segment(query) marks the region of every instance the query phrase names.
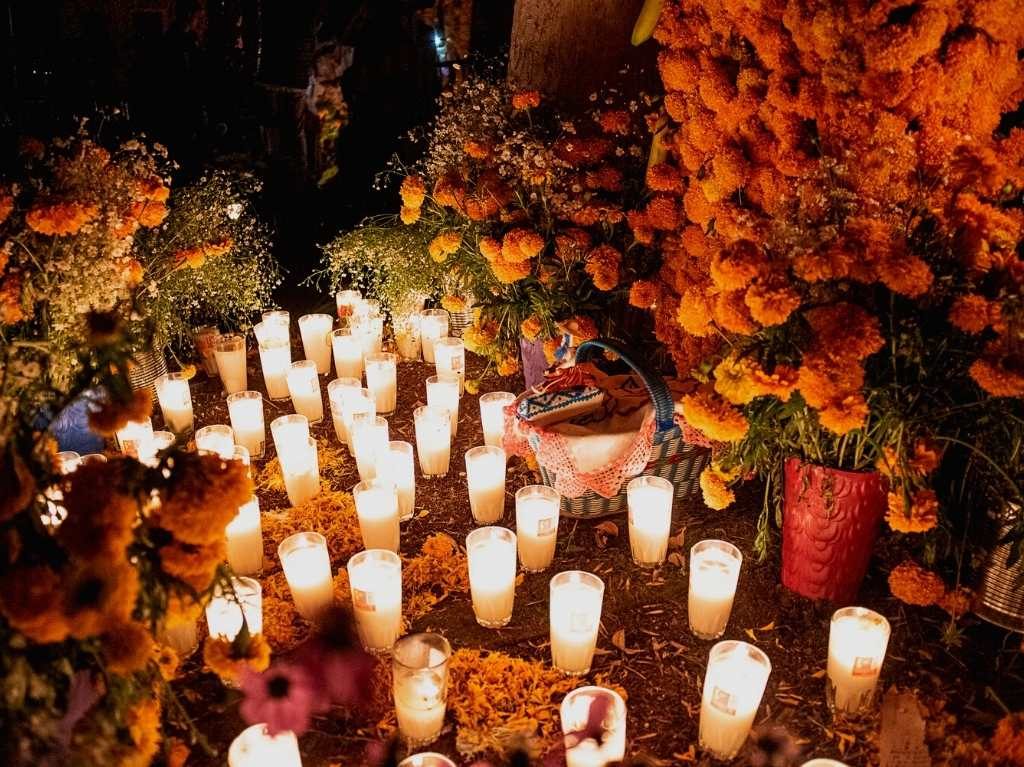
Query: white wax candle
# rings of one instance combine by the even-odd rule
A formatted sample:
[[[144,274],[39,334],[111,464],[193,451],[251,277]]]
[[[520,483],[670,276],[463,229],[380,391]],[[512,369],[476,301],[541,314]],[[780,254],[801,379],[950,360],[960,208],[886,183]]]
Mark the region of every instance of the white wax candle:
[[[308,620],[314,620],[333,604],[334,599],[332,575],[326,540],[322,535],[312,532],[302,532],[288,537],[279,545],[278,553],[297,611]]]
[[[421,752],[423,753],[413,754],[399,762],[398,767],[458,767],[455,763],[443,755],[435,752]]]
[[[138,459],[143,463],[151,467],[156,467],[159,462],[157,455],[160,452],[169,448],[175,444],[177,440],[175,435],[171,432],[167,431],[154,431],[151,439],[140,444]]]
[[[423,358],[426,363],[435,363],[434,344],[439,338],[447,337],[449,330],[449,316],[446,310],[440,309],[422,311],[420,319],[420,331]]]
[[[253,329],[258,345],[268,341],[275,341],[288,343],[290,339],[290,321],[288,312],[264,312],[264,320],[254,325]]]
[[[234,594],[217,587],[205,611],[209,633],[212,637],[222,637],[232,641],[241,630],[243,623],[243,615],[249,631],[253,634],[261,633],[263,620],[262,603],[262,588],[260,582],[252,578],[238,577],[232,579],[232,586]]]
[[[290,396],[288,388],[287,376],[291,366],[291,350],[288,339],[269,338],[259,342],[259,351],[263,376],[268,395],[273,400],[277,401],[286,399]]]
[[[189,380],[183,373],[169,373],[159,377],[155,382],[155,386],[161,410],[167,429],[176,434],[183,435],[192,433],[194,424],[193,409]]]
[[[502,448],[490,446],[479,446],[466,451],[465,458],[468,491],[472,515],[476,523],[489,524],[499,521],[503,515],[505,498],[506,466],[506,457]]]
[[[319,465],[316,441],[312,438],[308,438],[305,448],[296,449],[294,457],[290,456],[286,461],[281,461],[281,469],[286,490],[290,504],[294,507],[299,506],[319,495],[320,491]]]
[[[378,477],[394,485],[398,499],[400,521],[407,521],[413,517],[415,504],[415,464],[413,447],[410,443],[402,441],[391,441],[386,454],[378,466],[377,471]]]
[[[471,532],[466,539],[471,596],[474,613],[479,624],[488,628],[499,628],[508,624],[512,616],[514,601],[516,569],[516,536],[512,531],[501,527],[483,527]]]
[[[336,292],[336,304],[337,314],[339,318],[352,317],[354,306],[361,302],[362,298],[360,291],[356,290],[349,289]]]
[[[672,506],[675,487],[666,479],[655,476],[641,476],[633,479],[627,484],[628,521],[630,545],[634,562],[641,566],[659,566],[666,558],[672,518]]]
[[[310,437],[309,422],[307,418],[300,414],[290,414],[273,419],[270,427],[279,461],[283,464],[288,462],[290,456],[300,453],[307,445]]]
[[[247,389],[247,374],[245,340],[242,335],[221,335],[214,345],[217,367],[225,392],[230,394]]]
[[[433,349],[435,360],[436,373],[439,378],[454,380],[458,382],[460,397],[464,391],[465,369],[465,350],[463,341],[458,338],[447,337],[438,339],[433,343]]]
[[[200,451],[207,451],[215,453],[225,460],[233,459],[235,443],[233,431],[229,425],[217,424],[204,427],[195,432],[195,439],[196,449]]]
[[[153,439],[152,419],[147,417],[143,420],[137,421],[129,421],[126,425],[116,432],[115,437],[119,448],[124,455],[135,458],[139,458],[140,454],[145,452],[145,446]]]
[[[268,327],[279,328],[275,332],[287,338],[290,327],[290,312],[286,310],[267,310],[262,312],[261,316],[263,321],[262,324]]]
[[[421,359],[420,313],[416,312],[408,315],[395,318],[393,325],[396,346],[399,354],[406,360],[417,360]]]
[[[724,633],[730,616],[743,556],[736,547],[724,541],[704,540],[691,547],[688,607],[688,614],[691,630],[698,637],[704,639],[715,639]]]
[[[367,386],[374,398],[377,413],[388,414],[395,410],[397,399],[397,355],[389,353],[378,353],[367,355],[364,360]]]
[[[847,607],[837,611],[831,620],[827,669],[827,701],[833,709],[848,712],[857,712],[871,704],[884,660],[890,634],[890,625],[882,615],[866,608],[858,607]]]
[[[701,747],[720,760],[733,759],[746,742],[764,691],[771,669],[769,658],[759,649],[745,642],[727,641],[716,644],[711,650],[705,676],[699,724],[699,740]]]
[[[443,728],[446,706],[444,695],[444,680],[441,674],[429,669],[423,669],[410,676],[398,678],[394,681],[394,691],[396,716],[400,733],[406,741],[416,744],[425,744],[433,741],[439,736]]]
[[[228,755],[228,767],[302,767],[302,763],[296,737],[292,731],[285,731],[273,736],[268,734],[266,724],[256,724],[243,731],[231,744]]]
[[[458,428],[460,400],[458,382],[453,379],[444,379],[438,376],[427,377],[425,384],[426,388],[427,405],[448,411],[450,419],[450,431],[452,439],[456,437]]]
[[[565,696],[560,708],[560,716],[564,739],[566,767],[605,767],[609,764],[621,762],[624,758],[626,745],[626,704],[614,690],[593,686],[576,688]],[[602,725],[603,734],[600,742],[592,737],[580,741],[579,733],[588,729],[591,707],[600,697],[610,701]]]
[[[381,549],[395,552],[399,551],[400,533],[398,503],[394,485],[385,481],[372,480],[361,482],[354,487],[353,494],[362,538],[365,549]]]
[[[298,322],[305,358],[315,362],[318,373],[322,375],[330,373],[331,355],[331,340],[330,336],[333,324],[333,316],[325,314],[309,314],[299,318]]]
[[[341,442],[347,444],[348,440],[347,429],[344,418],[344,401],[348,392],[353,391],[358,393],[362,388],[360,380],[355,378],[338,378],[328,383],[328,400],[337,439]]]
[[[263,545],[261,515],[258,498],[254,496],[251,500],[239,508],[237,515],[226,527],[227,559],[233,571],[239,575],[255,575],[261,573],[263,566]]]
[[[365,358],[381,352],[383,335],[383,318],[378,316],[365,316],[354,318],[352,324],[353,333],[359,338],[365,363]]]
[[[390,442],[388,423],[386,419],[381,416],[374,416],[367,413],[353,414],[351,426],[351,439],[353,452],[356,458],[357,470],[362,481],[368,481],[374,479],[377,475],[378,466],[384,459],[389,452]]]
[[[323,418],[323,405],[316,363],[310,359],[292,363],[287,378],[289,391],[295,411],[300,414],[306,416],[310,424],[318,424]]]
[[[402,630],[402,598],[401,561],[395,552],[375,549],[357,553],[350,558],[347,565],[354,614],[360,639],[365,649],[376,652],[389,652]]]
[[[353,378],[361,380],[363,375],[363,349],[361,337],[357,335],[349,328],[342,328],[331,333],[332,345],[336,371],[338,378]]]
[[[354,391],[346,391],[343,401],[342,410],[342,419],[346,437],[347,446],[350,453],[354,455],[353,430],[353,421],[358,416],[376,417],[375,402],[368,389],[361,388]]]
[[[449,467],[451,442],[450,419],[448,411],[431,406],[421,406],[414,411],[414,417],[416,440],[416,449],[422,474],[426,477],[446,477]]]
[[[481,421],[484,437],[484,444],[503,447],[505,408],[516,400],[515,395],[509,392],[490,392],[480,396],[479,403]]]
[[[549,589],[550,631],[552,662],[555,667],[567,674],[576,676],[588,673],[591,666],[600,624],[604,589],[604,582],[595,575],[581,571],[565,571],[551,578]]]
[[[266,431],[262,393],[255,391],[244,391],[229,395],[227,400],[229,415],[234,436],[234,441],[247,449],[251,457],[260,458],[264,455]]]
[[[518,490],[515,497],[516,513],[516,529],[519,557],[523,569],[529,572],[540,572],[550,565],[554,557],[560,512],[560,495],[552,488],[541,485],[529,485]]]

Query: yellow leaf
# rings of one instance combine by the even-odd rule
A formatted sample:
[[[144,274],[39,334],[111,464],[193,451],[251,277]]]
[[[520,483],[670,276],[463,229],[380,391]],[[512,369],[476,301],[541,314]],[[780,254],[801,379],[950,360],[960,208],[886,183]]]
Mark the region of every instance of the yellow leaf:
[[[767,624],[759,628],[758,631],[770,631],[774,630],[776,622],[772,621]]]
[[[685,542],[686,527],[684,525],[675,536],[671,536],[668,540],[668,547],[670,550],[682,548]]]
[[[681,568],[685,566],[685,560],[682,554],[678,552],[670,552],[667,557],[667,561],[671,564],[675,565]]]
[[[757,642],[758,638],[755,633],[753,629],[745,629],[745,633],[753,642]]]

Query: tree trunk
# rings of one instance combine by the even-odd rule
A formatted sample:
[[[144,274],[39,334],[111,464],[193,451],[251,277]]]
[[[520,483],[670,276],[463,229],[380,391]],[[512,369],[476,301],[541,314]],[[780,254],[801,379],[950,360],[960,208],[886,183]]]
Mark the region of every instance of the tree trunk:
[[[580,105],[605,82],[615,80],[617,87],[640,88],[649,80],[644,78],[644,70],[651,75],[655,46],[649,44],[634,49],[630,41],[633,26],[644,0],[516,0],[512,31],[508,78],[511,84],[521,89],[535,89],[565,104]],[[629,64],[632,72],[623,79],[617,74],[624,64]]]

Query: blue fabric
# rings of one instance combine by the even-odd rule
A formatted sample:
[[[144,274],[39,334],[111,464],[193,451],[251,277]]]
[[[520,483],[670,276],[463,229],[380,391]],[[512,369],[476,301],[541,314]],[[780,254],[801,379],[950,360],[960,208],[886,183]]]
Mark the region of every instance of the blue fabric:
[[[73,451],[83,454],[102,452],[104,444],[103,439],[90,430],[88,424],[88,404],[98,394],[94,389],[85,392],[72,402],[52,420],[48,428],[57,440],[60,451]]]

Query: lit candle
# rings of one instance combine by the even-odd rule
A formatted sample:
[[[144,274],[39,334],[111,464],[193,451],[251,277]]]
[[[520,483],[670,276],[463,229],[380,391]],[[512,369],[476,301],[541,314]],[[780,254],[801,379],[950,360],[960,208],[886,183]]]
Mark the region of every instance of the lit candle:
[[[831,620],[828,657],[826,695],[830,709],[853,713],[869,707],[872,702],[886,652],[891,629],[888,620],[878,613],[863,607],[846,607],[835,612]]]
[[[263,570],[263,544],[260,505],[258,500],[255,496],[240,507],[236,516],[226,527],[227,560],[233,571],[239,575],[257,575]]]
[[[304,447],[296,449],[294,455],[290,455],[285,459],[280,455],[282,474],[288,498],[292,507],[300,506],[320,494],[319,463],[318,459],[317,444],[311,436]]]
[[[409,756],[402,760],[397,767],[458,767],[455,763],[444,755],[434,752],[423,752]]]
[[[106,455],[99,453],[82,454],[80,465],[88,465],[94,463],[106,463],[107,459]]]
[[[448,411],[450,422],[450,431],[452,440],[456,437],[458,428],[460,398],[459,393],[458,382],[453,379],[444,379],[438,376],[432,376],[425,380],[427,404]]]
[[[666,558],[672,518],[672,506],[675,487],[666,479],[656,476],[640,476],[632,479],[627,486],[629,540],[634,562],[643,567],[656,566],[662,564]]]
[[[468,493],[473,517],[477,523],[488,524],[499,521],[503,515],[505,498],[506,468],[506,456],[502,448],[490,446],[479,446],[470,449],[465,454]]]
[[[400,533],[398,503],[394,485],[382,480],[371,480],[358,483],[352,490],[363,543],[365,549],[382,549],[395,552],[399,551]]]
[[[227,399],[228,410],[235,442],[247,449],[251,457],[260,458],[264,455],[266,433],[264,416],[263,395],[257,391],[243,391],[230,395]]]
[[[627,712],[625,703],[619,694],[610,689],[593,686],[586,686],[575,689],[566,695],[560,707],[560,717],[564,740],[566,767],[601,767],[622,761],[625,757]],[[595,702],[602,699],[607,702],[606,713],[602,723],[602,737],[600,741],[592,737],[581,739],[580,733],[587,731],[591,723],[590,711]]]
[[[591,667],[599,629],[603,601],[604,583],[598,576],[582,571],[566,571],[557,574],[551,579],[549,588],[550,632],[552,659],[553,666],[568,675],[579,676],[588,673]]]
[[[703,540],[691,547],[688,607],[688,614],[691,631],[700,639],[715,639],[724,633],[730,616],[743,557],[738,548],[727,542],[718,540]]]
[[[432,309],[421,312],[420,319],[420,332],[422,352],[424,361],[428,363],[435,363],[434,344],[440,338],[447,337],[449,332],[449,313],[443,309]]]
[[[286,399],[290,396],[288,388],[287,376],[291,366],[291,350],[288,339],[269,338],[259,341],[259,351],[263,376],[268,395],[273,400],[278,401]]]
[[[362,298],[360,291],[348,289],[336,292],[336,307],[339,320],[352,316],[353,312],[354,306],[361,302]]]
[[[323,420],[323,404],[316,363],[310,359],[292,363],[287,378],[289,391],[295,411],[306,416],[310,424],[316,424]]]
[[[214,326],[200,326],[194,330],[194,343],[197,353],[207,375],[211,377],[218,374],[215,353],[215,344],[220,331]]]
[[[183,373],[177,372],[162,375],[154,382],[159,403],[165,424],[170,431],[180,435],[186,435],[192,433],[194,424],[193,409],[189,380]]]
[[[353,414],[351,426],[351,436],[352,448],[357,464],[357,470],[362,481],[373,480],[377,475],[377,468],[388,452],[390,439],[387,420],[381,416],[375,416],[368,413]]]
[[[235,444],[233,431],[230,426],[219,424],[203,427],[195,432],[195,442],[197,451],[207,451],[218,454],[222,459],[229,460],[233,458]]]
[[[381,301],[374,299],[367,299],[363,300],[357,313],[360,316],[373,318],[377,317],[381,317]]]
[[[516,400],[516,396],[509,392],[490,392],[480,396],[479,403],[481,421],[484,437],[484,444],[502,447],[503,443],[505,416],[505,408]]]
[[[399,441],[390,441],[388,450],[382,461],[377,466],[377,476],[394,485],[398,500],[400,521],[407,521],[413,517],[415,504],[415,466],[413,446],[409,442]]]
[[[228,755],[228,767],[303,767],[296,737],[292,731],[283,731],[274,736],[269,735],[266,724],[256,724],[243,731],[231,744]]]
[[[290,312],[286,310],[267,310],[262,312],[261,316],[264,323],[273,324],[283,327],[285,331],[285,336],[287,339],[287,332],[290,327]]]
[[[488,628],[502,628],[510,622],[513,610],[516,572],[516,535],[509,529],[494,526],[479,528],[468,534],[466,541],[472,604],[477,623]]]
[[[247,374],[245,340],[243,335],[221,335],[215,343],[215,352],[217,367],[225,393],[230,394],[247,389]]]
[[[54,458],[54,463],[57,472],[61,475],[67,475],[74,472],[82,462],[82,458],[80,454],[74,451],[61,451],[56,454]]]
[[[384,414],[390,414],[395,410],[397,397],[397,355],[390,353],[376,353],[367,355],[364,360],[367,386],[375,400],[377,413]]]
[[[375,402],[368,389],[360,388],[358,390],[346,392],[344,396],[342,408],[342,418],[347,444],[350,454],[354,455],[354,448],[352,428],[354,418],[359,415],[376,416]]]
[[[262,322],[256,323],[253,327],[254,334],[258,343],[262,343],[266,341],[281,341],[288,343],[290,339],[290,321],[287,312],[264,312]]]
[[[516,530],[520,563],[526,572],[540,572],[549,567],[554,558],[560,512],[560,496],[553,488],[541,485],[530,485],[519,489],[515,496],[516,518]]]
[[[354,378],[361,381],[363,374],[363,348],[361,338],[349,327],[332,331],[331,337],[335,367],[338,378]]]
[[[393,690],[399,733],[410,747],[425,745],[437,739],[443,729],[446,706],[448,679],[448,664],[451,654],[451,647],[445,638],[436,634],[423,633],[402,637],[395,642],[392,650]]]
[[[414,412],[416,447],[421,471],[424,477],[443,477],[447,475],[450,459],[451,436],[449,411],[433,406],[420,406]]]
[[[421,357],[420,318],[420,312],[415,312],[407,315],[396,317],[393,321],[393,329],[397,351],[404,359],[418,361]]]
[[[143,463],[151,467],[155,467],[159,464],[158,454],[174,445],[177,440],[176,435],[169,431],[154,431],[152,437],[141,445],[138,458]]]
[[[331,333],[333,325],[333,316],[326,314],[309,314],[299,318],[298,322],[305,358],[314,361],[319,374],[326,374],[330,373],[331,355]]]
[[[297,610],[307,620],[313,621],[333,604],[334,595],[331,566],[325,537],[315,532],[301,532],[292,535],[282,541],[278,548],[278,555]]]
[[[712,647],[705,675],[699,725],[699,745],[718,759],[729,760],[736,756],[746,742],[771,671],[771,664],[766,654],[752,645],[739,641],[723,641]]]
[[[364,358],[380,352],[382,347],[383,331],[383,317],[369,316],[354,317],[352,321],[353,333],[359,338]]]
[[[353,608],[358,634],[365,649],[372,652],[389,652],[401,633],[402,625],[402,592],[401,561],[397,554],[390,550],[370,549],[353,555],[347,565]]]
[[[262,632],[263,613],[262,608],[262,587],[258,580],[245,577],[236,577],[231,580],[233,593],[223,590],[221,586],[217,586],[206,609],[206,617],[210,636],[233,640],[242,629],[243,617],[250,633],[257,634]]]
[[[800,767],[848,767],[848,764],[829,758],[815,758],[801,764]]]
[[[341,442],[347,444],[348,439],[346,426],[344,418],[344,401],[347,391],[359,392],[362,388],[361,381],[355,378],[338,378],[328,383],[328,400],[337,439]]]
[[[140,453],[152,439],[153,435],[152,421],[148,417],[139,421],[129,421],[115,433],[115,438],[120,451],[125,455],[135,458],[139,458]]]
[[[286,463],[291,455],[302,450],[307,444],[310,437],[309,422],[305,416],[300,414],[290,414],[274,419],[271,423],[270,428],[278,458],[282,464]]]
[[[445,337],[436,340],[433,345],[436,373],[439,378],[457,380],[461,397],[464,389],[465,371],[465,350],[463,341],[459,338]]]

